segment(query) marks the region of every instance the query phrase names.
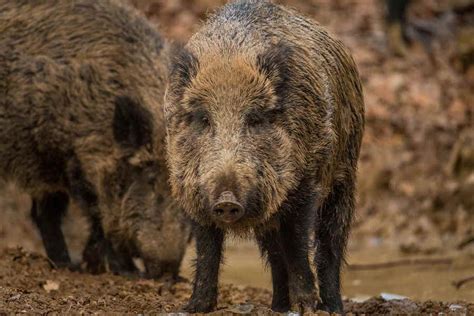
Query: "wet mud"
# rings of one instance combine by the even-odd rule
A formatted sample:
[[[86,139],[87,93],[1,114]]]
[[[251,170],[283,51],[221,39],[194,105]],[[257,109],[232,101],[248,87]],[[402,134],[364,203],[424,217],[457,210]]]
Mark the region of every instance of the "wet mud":
[[[93,275],[61,269],[57,270],[51,267],[51,263],[43,256],[16,248],[5,250],[0,256],[0,313],[20,313],[35,314],[58,313],[114,313],[145,314],[178,312],[191,294],[191,284],[186,280],[173,284],[168,281],[160,281],[126,277],[107,274]],[[377,296],[361,302],[345,301],[345,309],[347,313],[362,314],[440,313],[453,314],[474,314],[474,304],[469,304],[463,301],[444,302],[432,301],[418,302],[406,299],[388,301]],[[271,297],[270,290],[226,284],[221,284],[218,309],[214,314],[232,313],[237,314],[257,313],[266,315],[274,314],[268,307]]]

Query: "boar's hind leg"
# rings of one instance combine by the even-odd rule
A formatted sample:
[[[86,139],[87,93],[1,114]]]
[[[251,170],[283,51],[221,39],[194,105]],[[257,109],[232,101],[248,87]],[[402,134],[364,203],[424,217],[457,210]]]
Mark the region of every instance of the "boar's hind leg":
[[[212,311],[217,304],[218,284],[218,276],[221,259],[224,234],[221,230],[213,226],[201,226],[194,223],[193,231],[196,241],[196,251],[197,253],[196,268],[194,279],[193,292],[189,303],[184,307],[185,311],[192,313],[200,312],[202,313]]]
[[[284,255],[284,253],[281,242],[281,237],[278,231],[273,230],[266,233],[262,236],[257,236],[257,237],[262,254],[266,256],[271,268],[272,281],[273,287],[272,310],[278,312],[284,312],[289,311],[290,307],[288,282],[287,259]]]
[[[343,306],[340,291],[340,270],[342,264],[354,207],[354,185],[352,180],[345,183],[339,183],[334,186],[330,194],[322,206],[319,212],[317,232],[316,238],[317,242],[316,263],[320,292],[320,296],[322,303],[320,309],[332,312],[343,312]]]
[[[69,266],[71,262],[69,256],[67,247],[61,228],[61,224],[62,218],[67,209],[68,203],[68,194],[61,192],[54,193],[48,193],[37,199],[33,199],[31,211],[31,215],[40,232],[45,249],[48,256],[57,267],[62,267]]]

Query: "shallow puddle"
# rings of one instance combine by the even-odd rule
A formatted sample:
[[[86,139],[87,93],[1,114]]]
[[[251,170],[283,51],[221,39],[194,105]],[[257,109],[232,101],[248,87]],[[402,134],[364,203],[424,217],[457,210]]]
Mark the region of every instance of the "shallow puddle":
[[[409,258],[453,258],[452,263],[430,264],[418,264],[398,265],[394,267],[363,270],[354,270],[347,267],[343,274],[343,295],[349,298],[360,300],[385,293],[401,295],[416,300],[431,300],[450,301],[463,300],[474,303],[474,282],[467,283],[458,290],[453,286],[452,282],[474,274],[474,258],[456,253],[452,255],[414,256],[406,257],[395,251],[382,248],[374,248],[362,250],[356,249],[349,251],[348,262],[354,264],[374,264],[399,261]],[[225,260],[221,275],[221,282],[256,287],[271,288],[271,282],[269,270],[265,268],[265,264],[262,260],[256,246],[246,241],[241,242],[237,241],[228,244],[225,254]],[[190,250],[186,257],[182,268],[184,276],[190,278],[192,274],[191,263],[194,254]]]

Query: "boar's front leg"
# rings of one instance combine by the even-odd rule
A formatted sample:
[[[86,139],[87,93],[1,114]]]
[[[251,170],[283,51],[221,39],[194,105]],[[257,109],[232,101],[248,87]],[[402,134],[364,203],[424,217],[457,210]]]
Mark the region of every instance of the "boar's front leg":
[[[107,271],[107,267],[115,273],[128,272],[134,271],[134,266],[130,256],[126,256],[116,253],[111,244],[106,238],[102,226],[100,211],[98,205],[98,198],[94,187],[86,178],[83,172],[81,164],[77,158],[73,157],[68,164],[67,174],[70,194],[72,199],[75,200],[88,217],[91,225],[91,230],[89,238],[83,253],[83,259],[86,263],[88,271],[92,273],[99,273]]]
[[[63,267],[70,266],[71,262],[68,252],[67,246],[61,228],[61,224],[62,218],[67,209],[69,199],[67,194],[62,192],[58,192],[54,193],[46,193],[40,198],[34,198],[32,202],[31,215],[40,232],[47,255],[54,264],[58,267]]]
[[[83,259],[86,264],[86,268],[88,272],[95,274],[103,273],[107,270],[105,266],[105,261],[104,259],[106,250],[106,242],[100,221],[97,217],[93,217],[90,221],[91,223],[90,230],[90,234],[85,247],[83,251]]]
[[[288,279],[289,297],[291,310],[303,313],[316,311],[319,299],[316,286],[315,276],[311,268],[310,255],[310,247],[314,247],[311,239],[311,235],[314,231],[314,225],[316,210],[313,199],[305,197],[300,197],[290,204],[290,209],[286,216],[281,219],[280,224],[280,230],[282,247],[284,252],[283,256],[287,258],[288,268]]]
[[[115,247],[110,239],[103,238],[102,242],[104,246],[105,259],[107,264],[108,271],[111,271],[112,273],[124,276],[133,276],[137,274],[138,270],[133,261],[133,255],[126,249],[119,248]]]
[[[91,220],[91,230],[89,238],[83,253],[83,260],[86,262],[88,271],[95,274],[102,273],[108,271],[112,271],[113,273],[126,275],[135,272],[136,270],[132,257],[129,253],[116,251],[110,241],[106,238],[99,218],[93,217]]]
[[[184,307],[185,311],[192,313],[203,313],[212,311],[217,306],[218,284],[218,276],[222,253],[222,249],[224,238],[224,232],[214,226],[201,226],[193,222],[193,231],[196,242],[196,250],[197,254],[195,275],[194,277],[193,292],[189,303]]]
[[[315,260],[318,273],[320,295],[322,302],[318,309],[334,312],[343,313],[343,305],[340,292],[340,272],[354,209],[354,180],[351,179],[344,182],[335,184],[331,192],[319,211],[317,224],[318,223],[316,239],[318,245]]]
[[[287,312],[290,308],[288,280],[288,272],[287,270],[288,262],[283,249],[281,235],[279,231],[275,230],[271,230],[261,235],[257,234],[257,238],[262,254],[266,256],[271,268],[272,283],[273,287],[272,310],[278,312]]]
[[[88,217],[88,219],[91,225],[91,231],[85,248],[83,252],[83,259],[86,263],[88,272],[97,273],[104,272],[104,257],[104,235],[100,219],[100,215],[98,207],[98,197],[92,184],[85,177],[80,161],[75,157],[68,162],[67,175],[69,190],[71,197],[79,206]]]

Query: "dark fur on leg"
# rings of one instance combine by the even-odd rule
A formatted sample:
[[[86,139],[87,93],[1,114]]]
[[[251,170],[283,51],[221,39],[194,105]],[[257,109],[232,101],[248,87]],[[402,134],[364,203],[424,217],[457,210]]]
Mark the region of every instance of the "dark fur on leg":
[[[69,191],[71,198],[77,202],[80,207],[85,213],[93,218],[99,218],[98,203],[98,199],[97,195],[93,186],[86,178],[79,160],[75,157],[69,161],[67,168],[67,176]]]
[[[32,200],[31,215],[40,232],[47,255],[57,267],[66,267],[71,265],[71,261],[68,252],[66,243],[61,228],[61,222],[63,216],[67,210],[68,202],[68,195],[63,192],[57,192],[44,194],[41,198]]]
[[[224,237],[223,231],[213,226],[203,226],[193,223],[193,233],[196,240],[196,250],[197,254],[195,275],[193,289],[193,293],[189,302],[184,308],[185,311],[192,313],[201,312],[203,313],[212,311],[217,306],[218,284],[218,277],[221,260]]]
[[[98,219],[92,219],[91,232],[87,243],[83,253],[83,259],[87,266],[87,271],[96,274],[102,273],[110,271],[116,274],[122,274],[126,275],[137,271],[132,259],[131,255],[127,253],[120,253],[114,249],[110,241],[105,238],[101,223]]]
[[[310,186],[303,182],[295,195],[291,197],[284,206],[280,220],[279,229],[265,232],[263,236],[257,237],[263,253],[267,255],[272,269],[273,293],[272,309],[276,311],[286,311],[290,309],[301,313],[317,311],[318,297],[315,280],[315,276],[311,268],[310,255],[310,247],[315,247],[311,237],[314,232],[314,226],[316,211],[315,199]]]
[[[132,259],[134,257],[128,252],[114,249],[114,248],[109,240],[106,239],[104,240],[105,246],[104,245],[105,250],[106,258],[108,266],[111,272],[121,275],[126,276],[131,276],[135,275],[138,271]]]
[[[91,224],[91,230],[89,238],[83,253],[83,259],[86,264],[86,269],[90,272],[95,274],[110,271],[118,274],[135,272],[136,270],[130,255],[118,251],[114,249],[110,241],[106,239],[101,222],[98,206],[98,200],[97,195],[93,186],[85,177],[79,161],[74,158],[68,163],[68,180],[71,196],[79,205],[88,216]]]
[[[318,278],[320,291],[321,303],[318,309],[339,313],[343,313],[343,305],[340,292],[340,270],[343,263],[349,228],[351,223],[354,206],[354,185],[352,179],[346,183],[339,183],[335,184],[332,191],[323,205],[320,210],[316,237],[317,241],[316,265],[318,270]],[[323,223],[321,219],[325,219]]]
[[[83,259],[87,266],[86,269],[90,272],[96,274],[102,273],[110,271],[116,274],[122,274],[126,275],[131,273],[136,272],[136,268],[131,258],[131,255],[127,253],[120,253],[114,249],[110,241],[106,239],[99,220],[97,219],[92,219],[91,232],[87,243],[83,253]]]
[[[100,222],[93,220],[91,224],[91,231],[87,243],[83,252],[83,260],[86,264],[86,270],[91,273],[95,274],[104,273],[107,269],[105,261],[103,259],[105,258],[104,253],[105,239]]]
[[[92,273],[100,273],[105,272],[105,251],[104,247],[106,243],[104,234],[100,219],[98,207],[98,200],[97,195],[93,186],[85,177],[80,163],[78,159],[74,157],[68,162],[67,175],[69,190],[72,199],[77,202],[79,206],[84,212],[87,215],[91,225],[91,230],[89,238],[83,253],[83,259],[86,264],[86,269]]]
[[[287,268],[288,262],[282,247],[282,243],[280,234],[278,230],[273,230],[266,233],[262,236],[257,236],[258,241],[262,254],[266,256],[271,268],[272,281],[273,287],[272,305],[271,306],[273,311],[280,312],[285,312],[290,310],[290,304],[288,282],[288,272]]]
[[[91,225],[91,232],[87,243],[83,253],[83,259],[86,264],[86,270],[92,273],[98,273],[105,272],[103,247],[105,237],[100,222],[98,207],[98,198],[93,186],[85,177],[80,163],[78,159],[75,157],[69,161],[67,169],[67,175],[69,191],[72,199],[77,202],[79,206],[88,217]]]
[[[315,199],[303,188],[310,187],[303,183],[297,196],[289,200],[290,211],[287,214],[281,221],[280,233],[282,237],[282,245],[288,261],[288,280],[289,294],[291,309],[301,313],[317,311],[318,297],[314,273],[311,269],[311,265],[309,256],[312,245],[311,237],[314,232],[315,210]]]

